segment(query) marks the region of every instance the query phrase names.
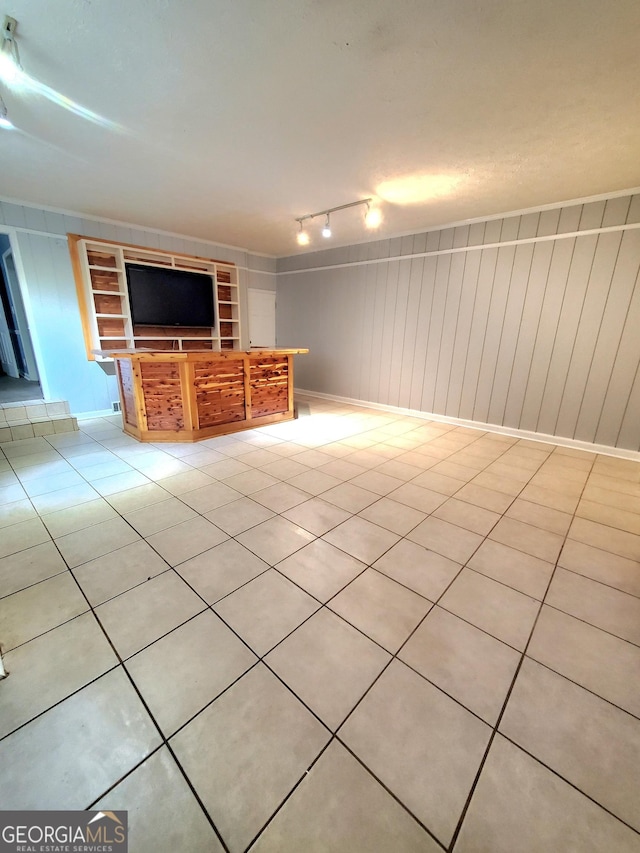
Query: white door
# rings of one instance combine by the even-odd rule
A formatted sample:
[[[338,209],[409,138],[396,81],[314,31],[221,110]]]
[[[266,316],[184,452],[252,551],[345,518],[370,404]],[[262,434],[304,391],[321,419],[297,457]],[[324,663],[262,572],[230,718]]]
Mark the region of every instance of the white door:
[[[255,348],[276,348],[276,322],[275,318],[276,296],[275,291],[267,291],[248,288],[249,335],[250,347]]]

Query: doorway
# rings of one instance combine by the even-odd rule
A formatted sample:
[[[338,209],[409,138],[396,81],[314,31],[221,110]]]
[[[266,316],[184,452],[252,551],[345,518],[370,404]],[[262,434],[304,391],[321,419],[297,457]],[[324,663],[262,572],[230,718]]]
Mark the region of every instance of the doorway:
[[[26,313],[19,284],[13,252],[8,235],[0,233],[0,404],[39,399],[43,397]]]

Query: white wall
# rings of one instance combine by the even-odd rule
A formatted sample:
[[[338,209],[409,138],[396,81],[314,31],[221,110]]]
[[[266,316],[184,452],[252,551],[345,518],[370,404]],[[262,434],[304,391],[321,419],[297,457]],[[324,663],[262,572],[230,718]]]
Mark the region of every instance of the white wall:
[[[239,269],[242,321],[246,325],[246,288],[275,289],[275,260],[207,242],[122,224],[24,205],[0,200],[0,232],[6,229],[11,235],[26,308],[31,318],[31,332],[43,389],[48,399],[59,398],[69,401],[72,413],[79,414],[110,409],[113,401],[118,399],[116,378],[107,374],[98,363],[87,360],[73,274],[65,234],[72,233],[182,253],[215,258],[236,263]]]
[[[285,258],[278,261],[277,345],[310,347],[310,352],[296,361],[297,387],[377,403],[640,451],[640,228],[640,194],[540,211],[420,234]]]

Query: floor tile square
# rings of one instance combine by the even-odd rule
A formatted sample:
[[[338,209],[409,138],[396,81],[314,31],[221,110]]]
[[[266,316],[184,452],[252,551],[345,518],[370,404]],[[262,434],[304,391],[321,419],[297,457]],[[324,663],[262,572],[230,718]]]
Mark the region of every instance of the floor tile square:
[[[38,636],[87,611],[90,607],[68,571],[54,576],[13,594],[0,599],[0,624],[2,628],[2,649],[4,653]]]
[[[564,537],[539,528],[512,518],[503,517],[496,525],[489,535],[490,539],[524,552],[550,563],[555,563],[557,559],[564,541]]]
[[[476,571],[503,583],[538,600],[542,600],[548,587],[551,576],[554,570],[554,564],[542,560],[538,558],[487,538],[469,561],[468,566]]]
[[[392,653],[396,653],[432,606],[429,601],[373,569],[367,569],[330,601],[328,607]]]
[[[148,542],[170,565],[175,566],[219,544],[229,537],[206,519],[201,517],[196,517],[147,537]]]
[[[160,737],[149,716],[122,669],[118,668],[98,679],[0,742],[0,799],[5,809],[53,810],[84,809],[160,744]]]
[[[507,511],[506,516],[562,536],[566,535],[572,520],[571,514],[518,498],[511,505]]]
[[[434,511],[434,516],[463,528],[481,535],[486,536],[500,519],[500,514],[457,499],[451,498]]]
[[[317,539],[276,565],[279,571],[323,603],[333,596],[366,568],[364,564],[322,539]]]
[[[206,518],[229,535],[234,536],[273,517],[274,512],[251,498],[243,497],[217,508],[205,514]]]
[[[54,544],[49,541],[4,557],[0,558],[0,597],[6,596],[53,576],[67,571],[67,567]]]
[[[340,485],[341,480],[326,473],[313,469],[307,469],[305,472],[297,474],[288,480],[289,484],[306,492],[312,495],[318,495],[336,486]]]
[[[636,833],[509,741],[498,734],[493,742],[460,832],[455,848],[456,853],[545,853],[552,851],[580,851],[584,853],[597,853],[614,850],[618,853],[638,853],[638,837]]]
[[[164,489],[172,495],[179,496],[185,493],[208,486],[213,484],[213,479],[201,470],[196,470],[189,468],[188,470],[162,477],[159,484]],[[173,460],[174,464],[178,460]],[[184,463],[177,463],[181,465]]]
[[[428,827],[445,847],[450,842],[484,754],[491,732],[490,728],[435,687],[398,661],[393,661],[340,730],[339,737],[381,781],[395,795]]]
[[[526,658],[519,672],[499,728],[502,733],[604,807],[636,829],[640,829],[640,815],[637,808],[637,792],[640,788],[640,721],[563,677]]]
[[[70,533],[56,539],[56,544],[70,568],[73,568],[132,543],[140,538],[136,531],[121,518],[116,518],[97,523],[91,527],[90,535],[84,529]]]
[[[92,486],[98,493],[105,497],[128,489],[150,483],[150,479],[138,471],[132,470],[128,472],[115,474],[93,481]]]
[[[146,760],[95,804],[94,809],[115,811],[128,810],[128,841],[130,849],[139,853],[159,853],[163,850],[177,851],[183,849],[213,853],[223,853],[223,848],[212,827],[167,748],[163,747]],[[176,814],[180,814],[180,822],[173,819]]]
[[[355,557],[368,565],[371,564],[398,541],[400,537],[395,534],[359,517],[352,517],[324,535],[323,539]]]
[[[495,491],[501,492],[514,498],[520,494],[525,484],[521,481],[512,478],[487,471],[481,471],[471,482],[471,484]]]
[[[142,536],[146,537],[158,532],[195,517],[195,511],[176,498],[171,499],[135,511],[124,516],[125,520]]]
[[[436,606],[430,612],[399,654],[400,659],[413,668],[492,726],[496,723],[516,671],[521,655],[513,649],[459,618]]]
[[[568,534],[569,538],[573,539],[635,561],[640,561],[640,535],[631,533],[606,525],[585,519],[576,517],[573,521]]]
[[[98,523],[116,518],[117,513],[106,500],[100,498],[89,501],[78,506],[52,512],[42,516],[42,520],[53,538],[58,538],[69,533],[88,528]]]
[[[427,514],[431,513],[447,500],[444,494],[417,485],[413,482],[409,482],[404,484],[389,494],[390,499]]]
[[[425,519],[426,514],[388,498],[384,497],[359,512],[359,516],[399,535],[404,536]]]
[[[265,465],[260,467],[267,474],[281,480],[286,480],[309,471],[309,467],[301,463],[290,458],[276,458],[275,461],[271,461]]]
[[[123,514],[167,500],[171,497],[170,493],[156,483],[149,483],[144,485],[136,487],[112,494],[108,496],[108,503],[119,513]],[[93,497],[97,497],[96,492]]]
[[[319,608],[320,604],[306,593],[272,568],[217,603],[214,607],[215,612],[243,639],[258,656],[262,657],[279,642]]]
[[[308,500],[309,494],[287,483],[281,482],[256,492],[252,494],[252,499],[257,502],[277,513],[281,513]]]
[[[574,540],[567,539],[558,561],[558,565],[579,574],[633,595],[640,596],[640,562],[628,559]]]
[[[199,470],[216,480],[220,481],[238,474],[251,470],[251,466],[247,465],[239,459],[227,458],[221,460],[205,466]]]
[[[442,474],[435,473],[432,469],[419,475],[413,482],[413,484],[448,496],[452,496],[464,485],[465,481]]]
[[[461,570],[462,565],[406,539],[402,539],[373,564],[376,569],[413,590],[431,601],[436,601]]]
[[[284,517],[317,536],[321,536],[350,517],[350,513],[319,498],[313,498],[283,513]]]
[[[527,651],[528,656],[618,706],[640,718],[640,695],[637,688],[637,679],[640,672],[640,648],[551,607],[543,605]]]
[[[502,492],[493,490],[473,483],[468,483],[461,488],[456,494],[456,499],[470,503],[476,506],[482,507],[495,512],[504,513],[513,501],[513,497]]]
[[[559,493],[549,488],[529,483],[522,491],[519,496],[521,499],[563,512],[569,514],[573,514],[579,502],[579,496],[573,496]]]
[[[167,738],[237,679],[257,661],[256,657],[215,614],[207,610],[180,626],[128,660],[127,668],[154,717]]]
[[[416,853],[437,853],[442,850],[429,835],[339,743],[334,741],[310,771],[299,787],[270,824],[252,849],[256,853],[325,853],[329,851],[348,851],[352,853],[388,853],[392,850]]]
[[[188,491],[180,494],[180,500],[199,513],[205,513],[224,505],[240,499],[242,494],[224,483],[213,481],[211,484]]]
[[[558,568],[555,573],[546,598],[546,603],[573,616],[611,633],[620,638],[640,645],[640,599],[574,573]]]
[[[270,565],[274,565],[301,548],[315,538],[312,534],[284,518],[274,517],[240,534],[236,537],[238,541]]]
[[[265,667],[257,665],[172,739],[172,747],[231,852],[244,850],[299,780],[329,739],[329,733]]]
[[[269,568],[268,564],[234,540],[230,539],[179,565],[176,570],[196,591],[208,604],[212,604],[250,581]]]
[[[119,662],[92,613],[85,613],[57,627],[48,633],[34,639],[3,655],[3,663],[10,676],[3,681],[0,693],[0,739],[9,733],[54,705],[119,663]]]
[[[347,481],[360,474],[364,473],[366,469],[363,466],[357,465],[345,459],[339,458],[320,466],[316,469],[333,477],[343,482]]]
[[[36,518],[37,514],[30,500],[23,499],[8,503],[0,504],[0,529],[25,521]]]
[[[482,536],[432,516],[425,520],[408,534],[407,538],[416,543],[460,563],[465,563],[477,549],[483,540]]]
[[[13,554],[36,545],[51,541],[48,531],[39,518],[33,518],[14,524],[9,527],[3,528],[0,540],[0,558]]]
[[[259,469],[249,470],[249,471],[231,476],[225,480],[225,484],[237,492],[244,495],[249,495],[267,488],[280,482],[277,478],[270,475]],[[264,451],[255,451],[261,453]]]
[[[116,649],[123,659],[129,657],[204,609],[206,604],[173,572],[169,571],[154,578],[110,600],[96,608],[95,612]]]
[[[358,512],[373,503],[378,499],[378,495],[373,492],[355,485],[351,482],[344,482],[322,493],[322,499],[337,506],[346,511],[352,513]]]
[[[335,730],[359,700],[390,659],[390,655],[339,617],[323,608],[296,630],[266,657],[266,662],[308,707],[312,709],[329,728]]]
[[[170,566],[143,540],[137,540],[131,544],[75,568],[73,574],[85,595],[94,607],[168,570]]]
[[[518,650],[523,651],[529,638],[541,602],[468,569],[463,569],[439,602],[442,607]]]

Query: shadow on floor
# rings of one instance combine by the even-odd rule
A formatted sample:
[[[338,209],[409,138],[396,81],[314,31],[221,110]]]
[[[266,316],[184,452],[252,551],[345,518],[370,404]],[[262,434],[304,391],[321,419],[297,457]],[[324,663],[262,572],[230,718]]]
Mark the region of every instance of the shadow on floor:
[[[18,379],[3,375],[0,378],[0,404],[26,401],[30,400],[43,399],[41,387],[38,381],[29,381],[25,379]]]

